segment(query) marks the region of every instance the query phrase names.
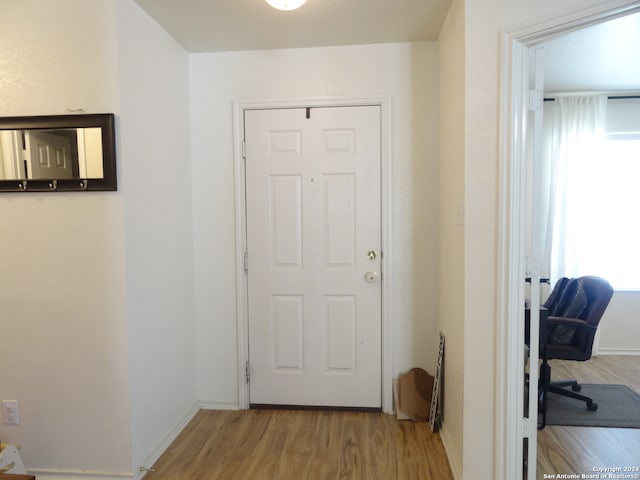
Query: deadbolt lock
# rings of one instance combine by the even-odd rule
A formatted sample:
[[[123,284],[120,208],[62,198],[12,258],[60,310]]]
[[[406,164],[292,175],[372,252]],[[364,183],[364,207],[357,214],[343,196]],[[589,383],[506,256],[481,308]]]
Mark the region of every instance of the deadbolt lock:
[[[367,254],[367,258],[372,261],[376,259],[377,257],[377,255],[375,251],[374,250],[370,250]]]

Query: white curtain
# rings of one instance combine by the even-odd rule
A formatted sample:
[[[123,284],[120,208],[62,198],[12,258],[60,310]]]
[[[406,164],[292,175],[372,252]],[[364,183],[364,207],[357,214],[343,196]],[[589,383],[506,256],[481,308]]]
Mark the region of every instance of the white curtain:
[[[597,229],[598,209],[598,179],[589,174],[593,169],[585,167],[600,157],[604,130],[607,99],[606,95],[575,96],[558,96],[554,102],[546,102],[544,113],[544,161],[540,167],[549,188],[541,187],[548,194],[542,199],[549,202],[544,210],[548,212],[547,225],[542,227],[547,233],[543,248],[549,261],[548,267],[552,285],[562,276],[572,277],[599,273],[584,270],[589,267],[579,260],[594,254],[593,245],[585,241],[590,231]]]

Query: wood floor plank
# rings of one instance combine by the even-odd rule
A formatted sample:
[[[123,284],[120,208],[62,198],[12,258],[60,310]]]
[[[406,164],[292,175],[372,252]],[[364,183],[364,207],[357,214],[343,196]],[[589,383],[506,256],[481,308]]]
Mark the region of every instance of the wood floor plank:
[[[537,474],[538,479],[543,479],[545,474],[550,475],[567,474],[572,475],[593,474],[593,468],[598,466],[621,467],[640,467],[640,429],[555,426],[548,426],[538,432],[538,451]],[[621,384],[626,385],[640,394],[640,356],[612,356],[602,355],[585,362],[564,361],[556,360],[551,361],[552,380],[569,379],[577,379],[580,383]]]
[[[314,440],[316,417],[306,419],[303,415],[301,411],[290,411],[288,429],[288,434],[285,442],[278,466],[278,477],[285,478],[303,478],[308,475],[310,459],[313,455],[315,450]]]
[[[353,417],[353,413],[345,418],[342,424],[342,432],[339,440],[341,445],[339,469],[338,479],[365,478],[366,465],[364,453],[365,449],[366,438],[363,433],[366,423]]]
[[[347,479],[380,480],[407,479],[452,480],[452,476],[440,437],[430,431],[428,424],[405,421],[399,422],[391,415],[356,412],[279,410],[250,410],[246,411],[200,411],[153,467],[154,471],[147,474],[144,480],[200,480],[229,479],[276,480],[330,480]]]
[[[393,457],[395,450],[391,437],[390,419],[380,415],[368,415],[366,418],[366,433],[369,440],[367,443],[366,460],[371,478],[392,478],[393,471],[391,469]]]
[[[335,480],[338,475],[338,462],[334,460],[339,458],[340,446],[336,440],[339,436],[340,420],[340,416],[339,412],[327,411],[322,411],[315,414],[316,426],[314,432],[314,453],[309,463],[308,478],[311,478],[311,473],[320,480]]]

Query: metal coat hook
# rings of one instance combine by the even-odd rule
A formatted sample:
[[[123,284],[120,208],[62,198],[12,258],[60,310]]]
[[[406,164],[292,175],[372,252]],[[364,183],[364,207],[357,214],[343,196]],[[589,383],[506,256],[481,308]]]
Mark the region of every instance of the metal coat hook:
[[[18,188],[22,191],[27,191],[28,183],[27,185],[27,180],[23,180],[18,184]]]
[[[80,188],[83,190],[87,190],[88,184],[88,180],[86,179],[82,179],[80,183]]]
[[[49,184],[49,188],[52,192],[53,191],[57,190],[57,184],[58,184],[57,180],[52,180]]]

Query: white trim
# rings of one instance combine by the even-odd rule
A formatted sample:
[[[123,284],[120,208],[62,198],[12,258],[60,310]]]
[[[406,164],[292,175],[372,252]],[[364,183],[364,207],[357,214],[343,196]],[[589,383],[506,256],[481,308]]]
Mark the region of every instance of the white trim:
[[[29,468],[28,473],[35,476],[40,480],[141,480],[146,474],[145,469],[150,469],[157,461],[160,457],[169,447],[193,418],[200,409],[200,404],[194,404],[177,422],[164,439],[162,439],[151,453],[137,469],[135,473],[131,472],[126,473],[102,471],[72,470],[39,468]]]
[[[462,480],[462,472],[456,469],[456,467],[451,459],[454,458],[460,458],[460,455],[452,455],[451,452],[455,450],[455,442],[451,442],[446,429],[440,429],[439,433],[445,452],[449,466],[453,476],[454,480]]]
[[[613,348],[599,348],[597,352],[597,356],[609,355],[622,356],[628,355],[635,356],[640,356],[640,348],[634,347],[636,348],[621,348],[615,347]]]
[[[556,36],[639,11],[640,3],[616,0],[551,18],[546,21],[521,26],[502,32],[501,39],[500,113],[499,204],[498,270],[499,274],[497,298],[498,312],[496,332],[497,337],[496,368],[496,416],[497,422],[495,452],[496,478],[506,480],[522,478],[522,395],[521,368],[522,360],[519,356],[518,339],[522,337],[522,321],[513,323],[515,319],[521,318],[524,301],[524,268],[523,247],[524,233],[521,212],[524,202],[523,165],[526,136],[526,97],[528,86],[528,49]]]
[[[236,403],[230,403],[210,401],[199,401],[198,404],[199,408],[203,410],[220,410],[227,411],[240,410],[240,406]]]
[[[35,476],[39,480],[126,480],[131,480],[135,478],[133,473],[98,472],[88,471],[61,470],[47,469],[29,469],[28,473]]]
[[[235,187],[235,234],[236,246],[235,250],[236,264],[236,291],[237,363],[238,405],[240,409],[247,409],[249,404],[248,397],[248,388],[246,380],[244,367],[248,359],[248,342],[247,279],[244,270],[244,254],[247,243],[246,234],[246,218],[244,163],[244,112],[249,102],[233,102],[233,131]]]
[[[135,467],[137,470],[134,479],[137,480],[143,477],[146,473],[143,469],[150,469],[157,461],[160,457],[170,446],[182,431],[189,423],[200,409],[198,404],[196,402],[176,423],[172,429],[168,433],[166,437],[160,441],[156,447],[147,457],[140,466]]]
[[[519,358],[518,339],[523,338],[523,321],[509,321],[521,318],[524,301],[524,220],[525,198],[519,193],[525,191],[522,167],[524,155],[524,126],[527,114],[524,110],[525,97],[521,85],[527,78],[523,71],[526,60],[526,48],[505,33],[502,38],[502,78],[499,183],[499,205],[498,268],[499,276],[498,291],[496,380],[496,417],[497,429],[495,455],[496,479],[517,479],[522,477],[523,431],[522,417],[524,401],[524,390],[516,387],[522,385],[523,358]]]
[[[609,0],[598,5],[573,11],[569,10],[565,14],[555,15],[538,23],[521,25],[505,30],[504,34],[513,40],[525,46],[530,47],[538,45],[558,36],[634,13],[640,12],[640,2],[627,0]]]
[[[374,105],[381,106],[381,187],[382,243],[383,247],[382,270],[384,276],[382,286],[382,410],[390,414],[393,410],[392,367],[392,314],[392,276],[391,213],[392,209],[391,128],[391,95],[377,95],[375,96],[319,97],[288,99],[241,100],[233,101],[233,110],[236,217],[236,288],[238,368],[238,403],[240,408],[244,409],[248,408],[248,388],[245,378],[244,366],[248,358],[248,328],[246,275],[244,273],[244,254],[246,241],[244,164],[242,154],[242,144],[244,132],[243,118],[245,110],[256,109]]]

